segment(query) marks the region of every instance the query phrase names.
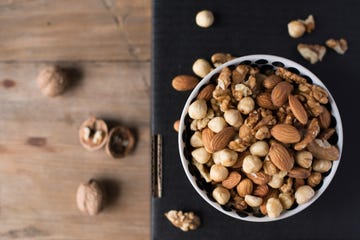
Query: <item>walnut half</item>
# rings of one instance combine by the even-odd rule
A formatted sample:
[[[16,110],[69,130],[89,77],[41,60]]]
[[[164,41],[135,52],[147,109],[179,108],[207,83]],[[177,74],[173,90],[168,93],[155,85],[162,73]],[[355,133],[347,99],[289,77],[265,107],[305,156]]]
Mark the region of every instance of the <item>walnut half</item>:
[[[174,210],[170,210],[170,211],[164,214],[167,218],[175,227],[179,228],[183,231],[196,230],[200,225],[200,218],[192,212],[186,212]]]

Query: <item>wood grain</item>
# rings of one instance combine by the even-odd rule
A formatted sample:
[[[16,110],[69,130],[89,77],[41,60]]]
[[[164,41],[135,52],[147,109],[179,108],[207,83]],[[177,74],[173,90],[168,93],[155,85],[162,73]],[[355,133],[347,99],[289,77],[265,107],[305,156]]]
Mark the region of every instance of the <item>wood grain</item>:
[[[85,1],[57,0],[5,1],[0,1],[0,220],[0,239],[62,239],[66,240],[111,239],[127,239],[132,240],[149,239],[150,227],[150,83],[150,23],[151,13],[150,2],[137,0],[100,1],[90,0]],[[81,147],[78,138],[78,129],[81,123],[92,114],[107,120],[111,125],[123,124],[135,130],[138,141],[135,151],[129,156],[123,159],[114,160],[107,156],[104,149],[94,152],[88,152]],[[76,207],[75,195],[78,185],[91,178],[101,179],[109,193],[108,206],[98,216],[90,217],[81,214]],[[39,70],[44,66],[53,63],[62,66],[71,77],[71,84],[62,96],[50,98],[43,96],[36,85],[35,78]]]

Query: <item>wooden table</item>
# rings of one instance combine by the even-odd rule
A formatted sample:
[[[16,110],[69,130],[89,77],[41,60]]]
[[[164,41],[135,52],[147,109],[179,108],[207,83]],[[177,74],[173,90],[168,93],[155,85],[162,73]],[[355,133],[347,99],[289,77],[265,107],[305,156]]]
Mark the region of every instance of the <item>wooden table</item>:
[[[150,223],[150,63],[151,2],[140,0],[84,0],[80,1],[66,0],[0,0],[0,7],[0,239],[87,239],[149,239]],[[78,129],[81,123],[92,114],[137,129],[138,144],[133,154],[123,159],[114,160],[107,156],[104,149],[94,152],[88,152],[79,144]],[[101,179],[111,191],[111,198],[108,206],[99,216],[91,217],[79,213],[75,201],[75,195],[78,184],[91,178]],[[51,98],[42,95],[35,81],[38,71],[45,65],[55,63],[72,71],[72,84],[62,96]]]

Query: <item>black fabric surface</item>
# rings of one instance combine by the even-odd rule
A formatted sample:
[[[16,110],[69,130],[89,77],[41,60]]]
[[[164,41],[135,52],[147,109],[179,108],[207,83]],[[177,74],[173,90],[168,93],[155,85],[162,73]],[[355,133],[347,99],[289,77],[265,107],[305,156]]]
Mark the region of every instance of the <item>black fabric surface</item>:
[[[255,0],[249,1],[229,0],[225,1],[205,0],[184,0],[180,1],[154,0],[153,9],[152,108],[152,134],[161,134],[163,138],[163,197],[159,199],[152,199],[152,240],[175,240],[257,239],[360,239],[360,193],[358,189],[360,171],[359,148],[359,102],[360,90],[359,86],[360,26],[360,1],[354,0],[328,1],[277,1]],[[177,144],[177,134],[173,129],[173,122],[180,118],[181,111],[190,92],[177,92],[171,88],[171,79],[178,74],[193,74],[191,68],[194,61],[199,57],[208,58],[215,52],[229,52],[236,56],[252,54],[272,54],[291,59],[307,67],[323,81],[334,97],[341,115],[344,131],[344,147],[340,165],[334,178],[325,193],[312,205],[300,213],[284,220],[267,223],[253,223],[234,219],[223,214],[212,207],[201,198],[193,188],[187,178],[181,164]],[[349,44],[349,50],[343,57],[330,49],[322,62],[312,65],[301,57],[296,50],[297,43],[322,43],[330,37],[338,38],[345,37]],[[183,232],[171,225],[163,214],[172,209],[195,211],[202,219],[202,227],[195,231]],[[300,18],[305,19],[310,12],[314,15],[316,23],[315,31],[298,39],[291,39],[287,32],[287,24],[290,20]],[[206,30],[195,25],[195,16],[197,12],[204,9],[213,10],[215,17],[215,24]]]

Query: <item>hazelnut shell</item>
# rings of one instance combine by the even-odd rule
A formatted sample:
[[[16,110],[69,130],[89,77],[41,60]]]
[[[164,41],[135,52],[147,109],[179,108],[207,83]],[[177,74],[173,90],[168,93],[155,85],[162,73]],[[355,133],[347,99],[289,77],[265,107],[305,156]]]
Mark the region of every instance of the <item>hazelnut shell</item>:
[[[106,146],[106,152],[110,157],[115,158],[122,158],[126,156],[131,153],[135,145],[135,138],[133,134],[129,128],[122,126],[117,126],[112,129],[109,134],[108,140]]]
[[[106,144],[108,136],[108,127],[106,123],[102,120],[95,117],[90,117],[90,118],[83,122],[79,130],[79,137],[81,145],[87,150],[90,151],[95,151],[100,149]],[[87,142],[84,138],[85,133],[85,129],[86,127],[90,128],[94,133],[98,130],[102,131],[104,135],[102,140],[101,143],[97,144],[93,143],[91,137]]]

